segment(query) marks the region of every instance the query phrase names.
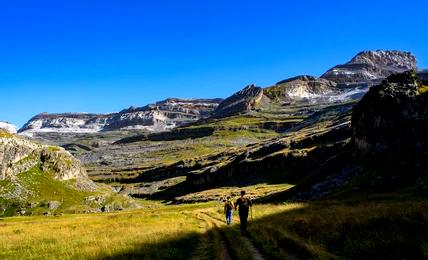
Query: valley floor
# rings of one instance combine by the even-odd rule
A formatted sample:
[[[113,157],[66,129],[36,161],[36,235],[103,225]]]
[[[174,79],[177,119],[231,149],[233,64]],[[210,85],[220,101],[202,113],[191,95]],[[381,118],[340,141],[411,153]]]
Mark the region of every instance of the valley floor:
[[[249,226],[249,237],[242,237],[239,233],[239,216],[235,212],[233,226],[225,226],[223,218],[223,204],[219,202],[199,203],[183,205],[165,205],[150,201],[143,201],[144,209],[111,213],[55,216],[13,217],[0,219],[0,259],[7,259],[191,259],[392,259],[423,259],[428,257],[428,200],[388,200],[378,201],[322,201],[306,203],[266,204],[255,204]]]

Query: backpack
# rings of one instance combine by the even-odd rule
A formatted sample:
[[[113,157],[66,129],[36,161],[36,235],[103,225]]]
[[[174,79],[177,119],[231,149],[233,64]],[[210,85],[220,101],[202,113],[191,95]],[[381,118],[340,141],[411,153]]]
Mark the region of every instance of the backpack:
[[[249,208],[251,205],[251,203],[248,198],[241,198],[241,200],[240,207],[247,208]]]
[[[226,209],[229,210],[233,210],[234,206],[233,207],[233,202],[231,200],[227,200],[226,203]]]

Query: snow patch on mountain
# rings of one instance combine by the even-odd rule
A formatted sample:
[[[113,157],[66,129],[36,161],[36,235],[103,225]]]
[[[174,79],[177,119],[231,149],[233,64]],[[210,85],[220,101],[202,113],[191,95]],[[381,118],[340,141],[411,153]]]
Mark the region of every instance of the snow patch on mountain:
[[[17,127],[14,125],[8,122],[0,121],[0,129],[6,130],[7,132],[12,133],[17,133]]]

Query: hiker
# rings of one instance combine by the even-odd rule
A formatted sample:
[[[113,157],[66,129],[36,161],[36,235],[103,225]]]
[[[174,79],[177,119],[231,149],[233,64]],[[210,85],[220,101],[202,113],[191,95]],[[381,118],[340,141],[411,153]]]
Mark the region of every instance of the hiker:
[[[237,210],[239,206],[240,227],[241,231],[241,235],[247,235],[247,226],[248,218],[250,207],[252,207],[252,203],[250,199],[245,196],[245,191],[241,191],[241,195],[238,199],[235,204],[235,210]]]
[[[226,221],[227,225],[230,225],[232,222],[232,218],[234,206],[233,202],[230,197],[231,196],[228,196],[226,202],[225,200],[224,212],[226,216]]]

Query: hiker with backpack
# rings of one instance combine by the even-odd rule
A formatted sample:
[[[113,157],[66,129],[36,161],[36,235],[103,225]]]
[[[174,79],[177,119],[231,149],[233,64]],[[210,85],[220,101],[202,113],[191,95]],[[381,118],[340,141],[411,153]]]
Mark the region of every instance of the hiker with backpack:
[[[238,199],[235,204],[235,209],[236,211],[239,207],[240,227],[241,231],[241,235],[247,235],[247,229],[248,217],[251,206],[252,208],[252,203],[250,199],[245,196],[245,191],[241,191],[241,195]]]
[[[225,200],[224,212],[226,216],[226,221],[227,225],[230,225],[232,222],[232,218],[234,206],[233,202],[230,197],[231,196],[228,196],[226,202]]]

